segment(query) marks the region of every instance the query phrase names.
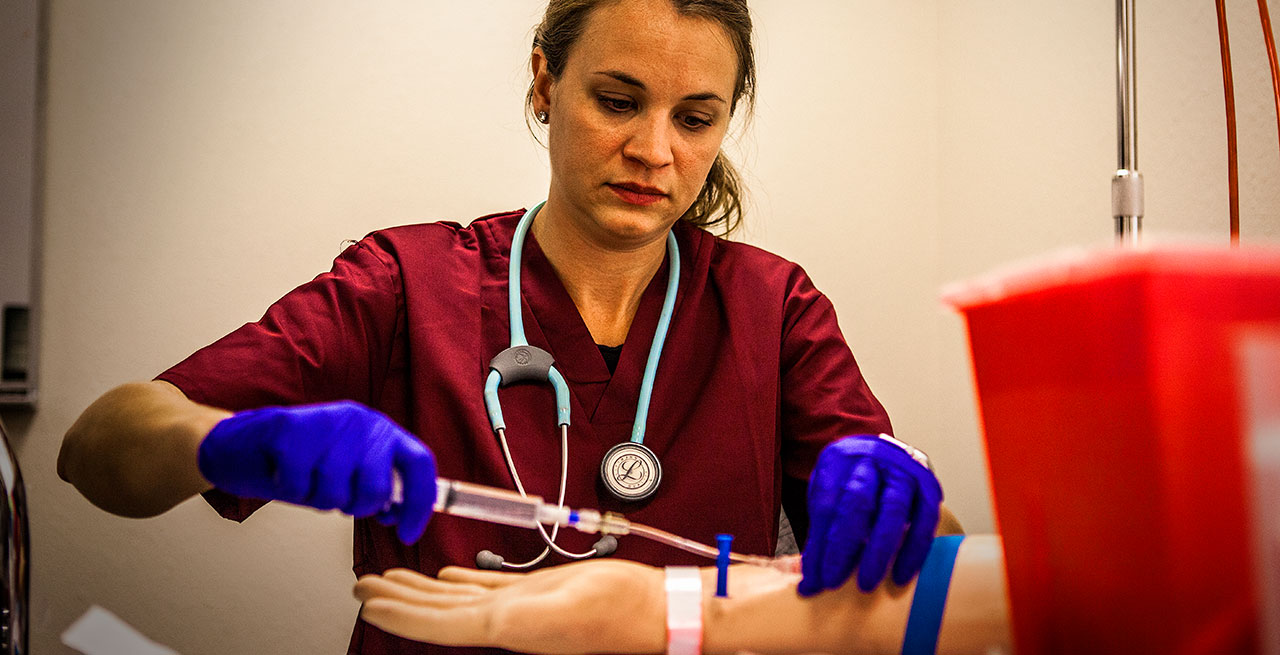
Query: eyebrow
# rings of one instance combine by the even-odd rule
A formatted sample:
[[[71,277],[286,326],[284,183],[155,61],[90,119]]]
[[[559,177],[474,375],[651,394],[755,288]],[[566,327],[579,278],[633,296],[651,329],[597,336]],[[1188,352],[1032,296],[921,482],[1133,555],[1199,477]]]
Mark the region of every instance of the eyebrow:
[[[633,76],[624,72],[615,70],[606,70],[604,71],[598,71],[594,74],[607,76],[625,84],[636,87],[642,90],[648,90],[645,84]],[[729,104],[724,99],[714,92],[707,91],[684,96],[683,100],[711,100],[720,102],[724,104]]]

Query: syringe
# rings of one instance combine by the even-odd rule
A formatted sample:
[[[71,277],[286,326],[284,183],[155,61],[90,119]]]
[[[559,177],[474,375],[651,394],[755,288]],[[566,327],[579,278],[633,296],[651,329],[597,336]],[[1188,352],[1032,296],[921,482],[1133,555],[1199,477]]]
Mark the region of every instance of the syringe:
[[[609,535],[622,535],[633,534],[713,559],[717,557],[718,549],[645,525],[631,522],[620,514],[589,509],[575,509],[548,503],[538,496],[523,496],[516,492],[470,483],[438,478],[436,502],[433,509],[438,512],[500,524],[536,529],[541,525],[556,525],[574,528],[582,532]],[[768,557],[730,553],[730,561],[767,566],[773,566],[773,559]]]
[[[547,503],[540,496],[523,496],[516,492],[475,484],[441,478],[437,478],[437,494],[433,511],[490,522],[528,528],[537,528],[539,524],[572,527],[582,532],[612,535],[629,534],[630,524],[623,516],[613,513],[602,513],[591,509],[579,510]]]

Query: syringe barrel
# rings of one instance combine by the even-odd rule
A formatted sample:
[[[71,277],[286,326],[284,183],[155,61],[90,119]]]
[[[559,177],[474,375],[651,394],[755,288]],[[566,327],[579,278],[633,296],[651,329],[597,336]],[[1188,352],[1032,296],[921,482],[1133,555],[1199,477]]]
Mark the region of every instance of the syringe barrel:
[[[474,484],[437,478],[437,495],[434,510],[448,514],[519,527],[535,528],[546,513],[539,510],[545,505],[542,498],[537,496],[523,496],[515,492]]]

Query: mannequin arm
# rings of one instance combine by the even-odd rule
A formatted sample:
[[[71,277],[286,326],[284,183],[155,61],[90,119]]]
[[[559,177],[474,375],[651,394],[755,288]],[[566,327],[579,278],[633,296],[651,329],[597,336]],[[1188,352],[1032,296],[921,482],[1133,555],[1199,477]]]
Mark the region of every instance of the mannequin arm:
[[[964,529],[958,518],[945,504],[939,506],[940,512],[940,519],[939,524],[935,533],[936,536],[949,535],[958,535],[965,534]]]
[[[448,566],[434,579],[406,569],[392,569],[381,575],[365,575],[356,582],[354,595],[363,602],[361,618],[387,631],[414,640],[451,646],[491,646],[536,653],[659,653],[665,650],[665,601],[662,569],[622,560],[598,559],[539,570],[529,574],[490,572]]]
[[[449,567],[436,580],[401,568],[359,579],[354,593],[364,604],[361,618],[385,630],[412,639],[447,645],[490,646],[535,653],[659,653],[665,651],[665,596],[662,569],[620,560],[590,560],[524,574],[485,572]],[[866,595],[853,584],[806,599],[795,593],[799,575],[759,567],[737,566],[731,568],[729,598],[714,598],[715,568],[703,568],[704,653],[899,652],[916,583],[901,588],[885,585]],[[1011,647],[1002,551],[998,537],[985,535],[968,538],[959,550],[939,639],[938,653],[983,653],[992,647]]]

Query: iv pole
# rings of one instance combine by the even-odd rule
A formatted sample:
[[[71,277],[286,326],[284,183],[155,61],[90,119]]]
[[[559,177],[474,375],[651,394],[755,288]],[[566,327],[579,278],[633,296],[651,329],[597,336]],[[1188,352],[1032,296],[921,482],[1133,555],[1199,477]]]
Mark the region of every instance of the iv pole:
[[[1116,242],[1118,246],[1133,246],[1138,243],[1144,209],[1143,204],[1143,180],[1137,166],[1136,85],[1134,23],[1134,0],[1116,0],[1117,105],[1118,169],[1113,176],[1111,186],[1113,215],[1115,223]]]

